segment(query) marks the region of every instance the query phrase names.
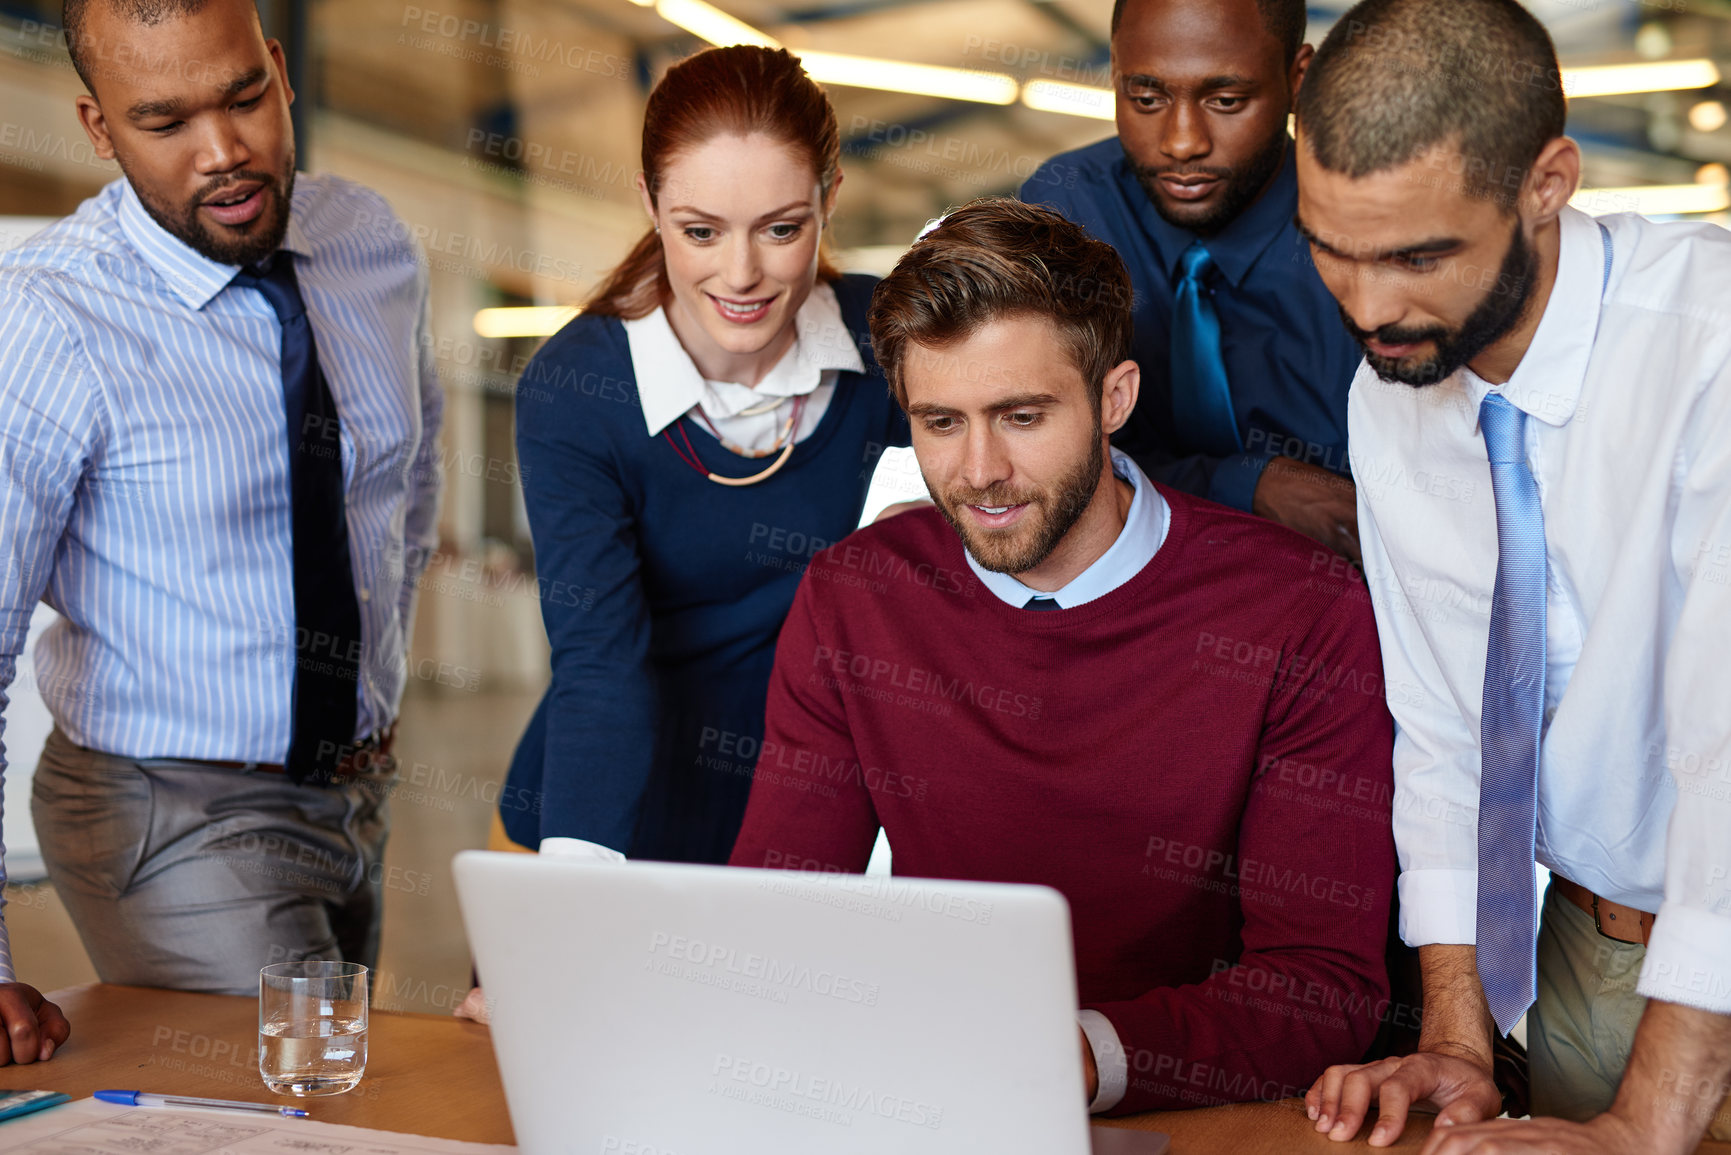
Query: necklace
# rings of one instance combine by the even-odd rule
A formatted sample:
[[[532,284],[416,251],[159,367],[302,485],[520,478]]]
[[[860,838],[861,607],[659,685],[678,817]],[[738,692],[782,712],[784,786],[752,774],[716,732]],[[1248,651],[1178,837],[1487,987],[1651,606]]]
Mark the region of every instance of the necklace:
[[[740,411],[734,416],[751,416],[771,412],[787,402],[791,398],[784,396],[774,398]]]
[[[747,477],[735,478],[718,475],[705,467],[696,453],[682,422],[677,427],[684,447],[674,441],[670,430],[663,430],[662,436],[683,462],[715,483],[732,487],[750,486],[766,480],[774,475],[787,463],[795,448],[795,435],[806,398],[802,396],[796,400],[793,412],[785,424],[776,444],[767,450],[754,451],[735,446],[722,437],[698,407],[697,414],[724,448],[738,456],[753,458],[766,457],[779,451],[779,456],[763,471]]]

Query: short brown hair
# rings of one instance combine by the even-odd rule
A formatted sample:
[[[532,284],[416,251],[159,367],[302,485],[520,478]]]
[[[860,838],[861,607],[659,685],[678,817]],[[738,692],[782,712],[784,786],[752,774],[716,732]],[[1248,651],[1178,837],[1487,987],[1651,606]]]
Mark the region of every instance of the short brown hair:
[[[1072,361],[1090,387],[1097,406],[1106,374],[1131,355],[1133,289],[1126,267],[1114,249],[1050,209],[1002,197],[980,198],[949,214],[905,253],[889,276],[877,285],[868,318],[875,357],[884,370],[894,397],[905,409],[906,392],[901,370],[908,342],[935,349],[965,339],[983,325],[1014,315],[1043,316],[1055,325]]]
[[[1340,17],[1319,48],[1303,82],[1295,111],[1300,138],[1323,169],[1357,179],[1403,166],[1430,148],[1453,143],[1459,149],[1464,188],[1470,195],[1494,200],[1505,213],[1513,212],[1520,188],[1544,146],[1565,132],[1566,104],[1555,47],[1543,25],[1515,0],[1364,0]]]

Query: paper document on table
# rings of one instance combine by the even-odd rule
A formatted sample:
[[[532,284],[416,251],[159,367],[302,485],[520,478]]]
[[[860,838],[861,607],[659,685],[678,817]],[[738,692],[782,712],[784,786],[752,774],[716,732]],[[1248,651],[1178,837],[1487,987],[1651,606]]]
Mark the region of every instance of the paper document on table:
[[[0,1124],[0,1149],[12,1155],[503,1155],[517,1151],[515,1146],[454,1141],[269,1115],[216,1110],[136,1108],[85,1099]]]

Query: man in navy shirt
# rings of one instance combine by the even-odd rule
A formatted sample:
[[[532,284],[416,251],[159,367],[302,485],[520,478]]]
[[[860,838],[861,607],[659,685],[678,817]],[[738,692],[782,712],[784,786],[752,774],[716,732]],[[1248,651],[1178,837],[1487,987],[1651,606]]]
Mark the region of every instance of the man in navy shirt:
[[[1133,355],[1142,368],[1143,390],[1135,414],[1116,440],[1150,475],[1173,486],[1283,523],[1351,557],[1358,557],[1355,498],[1346,455],[1346,397],[1360,355],[1293,224],[1298,192],[1287,120],[1313,49],[1303,43],[1306,10],[1301,0],[1116,0],[1111,27],[1118,136],[1050,159],[1024,184],[1021,199],[1049,204],[1117,248],[1129,268],[1136,295]]]

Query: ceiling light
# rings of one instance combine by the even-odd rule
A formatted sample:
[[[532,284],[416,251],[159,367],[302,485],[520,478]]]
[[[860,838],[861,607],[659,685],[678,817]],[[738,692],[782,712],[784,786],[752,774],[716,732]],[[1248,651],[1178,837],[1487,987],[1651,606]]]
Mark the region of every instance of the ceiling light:
[[[1716,100],[1698,102],[1689,110],[1688,119],[1691,127],[1701,132],[1715,132],[1727,123],[1728,116],[1725,104]]]
[[[658,14],[669,22],[716,46],[724,47],[740,44],[757,45],[772,48],[780,47],[779,42],[742,21],[702,0],[656,0],[655,7]]]
[[[1016,100],[1018,86],[1015,78],[1005,74],[816,51],[795,50],[808,75],[822,83],[858,87],[1007,106]]]
[[[1005,105],[1015,102],[1018,86],[1014,78],[1004,74],[818,51],[794,50],[808,75],[822,83],[992,104]],[[782,47],[781,42],[703,0],[654,0],[656,10],[663,18],[715,46],[750,44],[773,48]]]
[[[1570,68],[1563,69],[1563,86],[1566,97],[1575,98],[1637,93],[1697,89],[1718,84],[1721,75],[1715,63],[1707,58],[1657,62]]]
[[[1637,93],[1699,89],[1720,83],[1721,73],[1713,60],[1701,59],[1572,68],[1562,70],[1565,95],[1575,98]],[[1114,94],[1111,89],[1036,79],[1023,88],[1022,101],[1030,108],[1099,119],[1113,119]]]
[[[1673,48],[1673,41],[1667,26],[1657,21],[1649,21],[1641,25],[1634,38],[1634,45],[1638,54],[1648,59],[1658,59],[1669,55]]]
[[[1569,202],[1572,206],[1595,215],[1628,211],[1651,216],[1680,215],[1719,212],[1731,207],[1731,190],[1722,182],[1714,184],[1695,183],[1678,185],[1657,185],[1616,188],[1581,189]]]
[[[577,306],[542,306],[538,307],[505,307],[480,309],[474,316],[473,327],[477,334],[486,338],[541,337],[554,334],[581,311]]]
[[[1032,80],[1022,88],[1021,102],[1028,107],[1041,111],[1053,112],[1103,120],[1113,120],[1115,116],[1115,97],[1112,89],[1059,81]]]

